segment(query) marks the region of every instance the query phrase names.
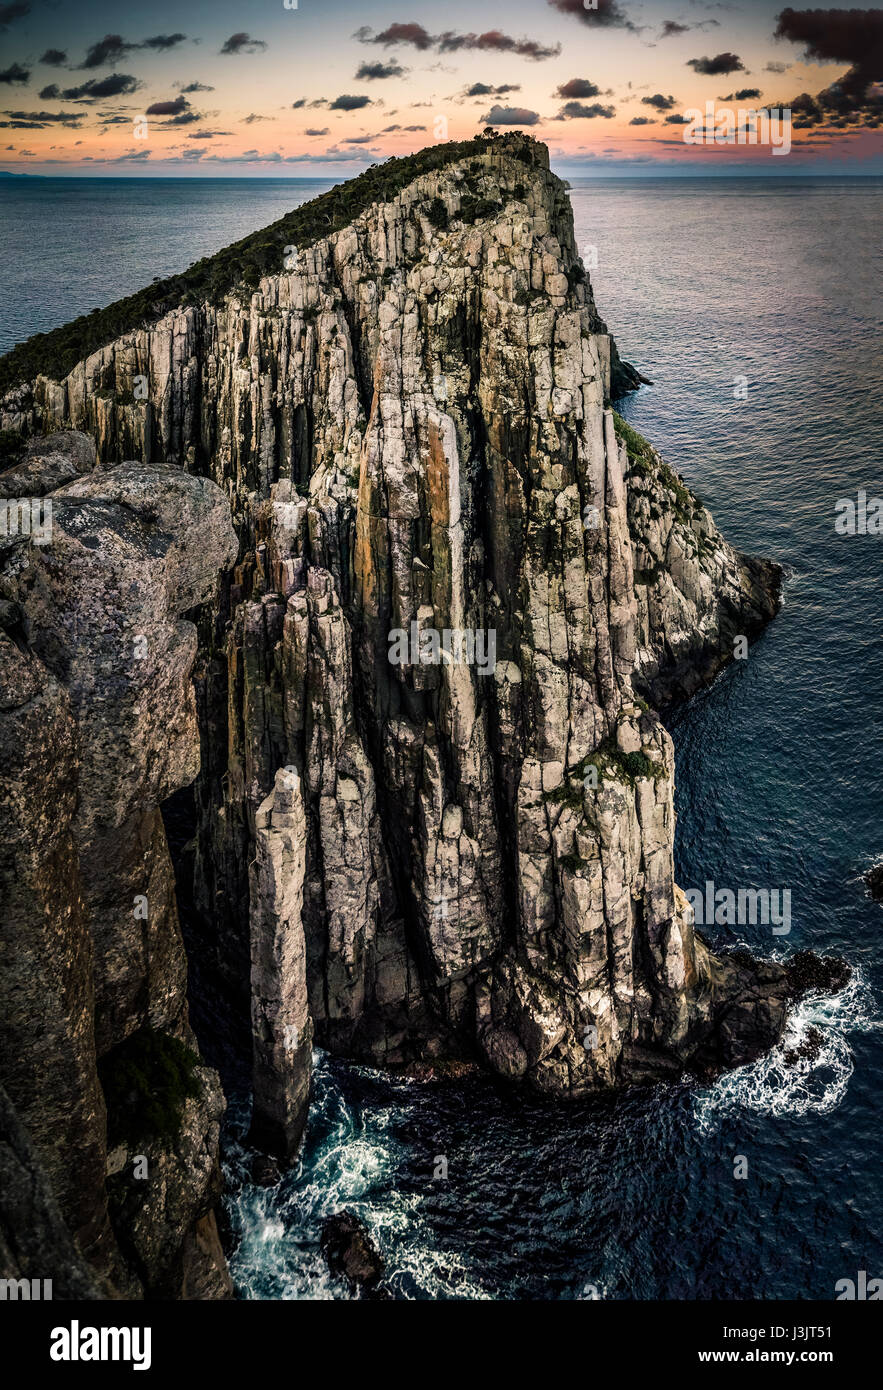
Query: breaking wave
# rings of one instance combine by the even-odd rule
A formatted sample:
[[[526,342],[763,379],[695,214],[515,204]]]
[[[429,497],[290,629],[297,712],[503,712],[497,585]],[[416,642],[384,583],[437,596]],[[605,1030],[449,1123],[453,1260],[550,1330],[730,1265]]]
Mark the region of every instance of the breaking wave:
[[[694,1096],[694,1113],[701,1133],[708,1134],[723,1115],[742,1108],[773,1117],[825,1114],[838,1107],[845,1095],[855,1065],[847,1034],[882,1028],[873,993],[861,975],[855,971],[849,985],[837,995],[808,995],[790,1013],[782,1041],[760,1060],[727,1073],[710,1088],[704,1088]]]
[[[401,1189],[395,1181],[401,1155],[393,1131],[408,1105],[408,1083],[393,1084],[400,1104],[351,1105],[341,1090],[337,1073],[327,1054],[315,1051],[310,1119],[302,1161],[269,1188],[253,1183],[250,1168],[256,1152],[246,1145],[249,1105],[232,1106],[233,1121],[225,1149],[226,1213],[238,1244],[229,1261],[238,1296],[247,1299],[319,1300],[350,1299],[354,1296],[348,1285],[332,1276],[319,1246],[324,1219],[346,1208],[361,1219],[386,1262],[385,1284],[395,1299],[483,1299],[489,1297],[470,1276],[458,1252],[439,1250],[434,1232],[421,1215],[422,1194]],[[354,1081],[376,1075],[367,1068],[351,1067],[348,1072]]]

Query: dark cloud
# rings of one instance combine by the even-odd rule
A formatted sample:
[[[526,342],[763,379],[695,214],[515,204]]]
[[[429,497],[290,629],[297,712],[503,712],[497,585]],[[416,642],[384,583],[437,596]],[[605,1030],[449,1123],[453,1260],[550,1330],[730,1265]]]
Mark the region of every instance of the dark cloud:
[[[344,138],[341,143],[345,145],[366,145],[370,144],[379,137],[378,133]]]
[[[660,93],[642,98],[642,103],[652,107],[660,112],[671,111],[676,104],[676,100],[672,95],[666,96]]]
[[[233,132],[219,131],[202,131],[194,133],[187,134],[187,139],[192,140],[204,140],[222,136],[230,136]]]
[[[90,69],[105,65],[111,65],[120,60],[137,45],[127,42],[119,35],[108,34],[100,41],[90,47],[84,60],[79,66],[82,69]]]
[[[146,115],[174,116],[183,112],[189,108],[190,104],[182,94],[173,100],[156,102],[146,108]]]
[[[493,126],[532,126],[539,123],[540,118],[538,113],[527,108],[505,107],[494,105],[488,113],[480,119],[482,123]]]
[[[761,97],[761,90],[754,88],[744,88],[717,99],[723,102],[754,100],[759,100]]]
[[[23,84],[27,83],[30,77],[30,72],[17,63],[13,63],[10,67],[4,70],[0,71],[0,84]]]
[[[305,98],[300,98],[292,103],[292,109],[299,109],[305,107],[307,103]]]
[[[570,101],[565,104],[554,119],[560,121],[582,118],[591,118],[600,117],[606,119],[612,119],[616,113],[615,108],[595,103],[591,105],[576,101]]]
[[[394,60],[388,62],[363,62],[359,67],[355,75],[355,80],[378,80],[405,75],[407,70]]]
[[[445,53],[464,51],[480,51],[507,52],[526,57],[534,61],[540,61],[557,56],[561,51],[560,43],[553,46],[544,45],[535,40],[523,39],[517,40],[495,29],[481,34],[458,34],[449,30],[438,37],[438,51]]]
[[[705,57],[688,60],[687,65],[691,66],[699,75],[726,75],[738,71],[746,71],[744,65],[739,57],[733,53],[725,52],[712,57]]]
[[[556,88],[555,95],[563,99],[576,98],[589,98],[600,95],[599,87],[587,79],[574,78]]]
[[[0,5],[0,29],[5,29],[10,23],[19,18],[26,16],[30,11],[30,4],[25,0],[15,0],[15,2]]]
[[[690,123],[689,119],[685,116],[681,114],[666,115],[665,122],[666,124],[675,125],[682,125]]]
[[[790,65],[782,62],[768,62],[764,70],[771,73],[779,74],[783,74],[789,70]]]
[[[463,99],[490,96],[499,96],[522,90],[519,84],[504,84],[497,86],[480,82],[475,82],[463,92]]]
[[[221,54],[253,53],[266,49],[267,45],[265,41],[254,39],[246,32],[236,32],[225,41],[220,51]]]
[[[113,74],[103,79],[91,79],[78,86],[61,90],[54,84],[42,90],[40,94],[41,99],[64,99],[85,101],[89,102],[111,97],[132,93],[140,88],[142,84],[133,75]]]
[[[87,70],[106,65],[113,66],[131,52],[141,49],[164,51],[172,48],[185,41],[187,36],[182,33],[153,35],[139,43],[127,41],[117,34],[109,34],[89,48],[84,62],[78,66],[82,69]]]
[[[433,36],[419,23],[393,23],[376,35],[369,26],[361,26],[353,36],[361,43],[378,44],[388,47],[401,44],[413,46],[422,53],[433,49],[442,53],[466,51],[485,51],[506,52],[538,61],[557,56],[561,51],[560,44],[549,46],[528,38],[516,39],[498,30],[490,30],[480,34],[446,31]]]
[[[255,123],[267,121],[275,119],[274,117],[267,116],[262,114],[250,113],[249,115],[242,119],[242,123],[248,124],[250,125]]]
[[[183,93],[188,94],[203,92],[214,91],[215,87],[204,84],[198,81],[194,81],[179,88]]]
[[[549,5],[564,14],[568,14],[586,24],[607,27],[620,27],[632,30],[637,28],[621,8],[617,0],[597,0],[597,8],[585,8],[582,0],[546,0]]]
[[[329,131],[327,127],[325,128],[310,128],[306,129],[305,134],[311,137],[315,137],[327,135]]]
[[[437,42],[420,23],[394,23],[376,36],[368,26],[363,26],[352,35],[363,43],[381,44],[388,47],[399,44],[409,44],[421,51],[429,51]]]
[[[836,9],[795,10],[788,7],[778,15],[774,38],[802,45],[806,59],[813,62],[850,64],[848,72],[814,98],[805,93],[790,102],[792,112],[798,112],[801,120],[794,125],[809,126],[824,121],[846,124],[878,125],[883,115],[883,102],[880,85],[883,74],[883,9]]]
[[[63,66],[68,58],[66,52],[58,49],[48,48],[39,60],[41,64],[53,66]]]
[[[164,51],[172,48],[185,41],[187,36],[182,33],[176,33],[169,35],[158,35],[145,39],[138,47],[150,49],[157,51]]]
[[[330,105],[330,110],[336,110],[351,111],[361,109],[372,104],[369,97],[362,95],[341,94]]]
[[[75,129],[84,118],[84,114],[80,112],[66,112],[52,113],[43,111],[33,112],[7,110],[3,114],[13,120],[31,123],[35,126],[43,127],[47,125],[56,124]]]
[[[182,126],[196,123],[204,119],[203,115],[198,112],[191,110],[187,110],[176,116],[172,119],[164,123],[165,126]]]
[[[659,37],[663,38],[680,35],[689,31],[690,26],[686,25],[670,20],[664,20]]]
[[[651,118],[640,116],[632,118],[629,124],[635,126],[640,126],[652,124],[656,122]]]

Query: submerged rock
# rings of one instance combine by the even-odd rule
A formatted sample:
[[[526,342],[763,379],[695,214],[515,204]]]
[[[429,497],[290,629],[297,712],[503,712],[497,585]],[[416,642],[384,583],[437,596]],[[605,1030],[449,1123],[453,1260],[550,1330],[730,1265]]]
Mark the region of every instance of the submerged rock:
[[[804,950],[794,954],[784,963],[789,997],[796,1000],[809,993],[830,994],[837,993],[846,987],[851,977],[851,969],[845,961],[836,957],[821,957],[811,950]]]
[[[384,1262],[374,1246],[364,1224],[352,1212],[344,1211],[326,1218],[322,1228],[321,1246],[331,1272],[338,1277],[346,1279],[352,1289],[370,1298],[389,1298],[389,1293],[379,1287],[385,1268]]]
[[[273,1187],[281,1180],[281,1174],[278,1164],[270,1155],[259,1154],[252,1160],[250,1172],[252,1182],[261,1187]]]
[[[875,901],[883,903],[883,862],[869,869],[864,876],[870,895]]]
[[[824,1040],[824,1036],[818,1028],[813,1027],[808,1029],[805,1036],[797,1047],[785,1050],[784,1059],[787,1065],[794,1066],[801,1060],[814,1061],[819,1057]]]

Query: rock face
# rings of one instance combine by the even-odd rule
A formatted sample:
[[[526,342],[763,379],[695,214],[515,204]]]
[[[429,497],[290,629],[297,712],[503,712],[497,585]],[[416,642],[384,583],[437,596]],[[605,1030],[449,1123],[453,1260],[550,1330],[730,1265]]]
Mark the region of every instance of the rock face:
[[[174,883],[159,805],[173,790],[192,781],[199,769],[199,738],[191,673],[197,649],[196,629],[179,615],[213,596],[219,571],[233,561],[237,547],[224,497],[213,483],[175,469],[128,463],[87,472],[89,440],[69,435],[43,440],[11,478],[0,474],[0,492],[42,496],[49,535],[20,534],[0,539],[0,724],[3,796],[0,806],[0,892],[3,901],[0,985],[0,1073],[77,1245],[118,1292],[135,1296],[168,1287],[169,1271],[195,1221],[209,1220],[217,1189],[217,1139],[223,1103],[215,1074],[205,1069],[203,1098],[191,1103],[183,1129],[191,1149],[206,1152],[201,1170],[189,1152],[159,1144],[147,1152],[149,1178],[132,1181],[132,1154],[125,1155],[137,1218],[151,1225],[151,1248],[130,1259],[135,1219],[116,1228],[108,1215],[106,1106],[97,1064],[142,1027],[158,1030],[192,1044],[186,1005],[186,968],[175,904]],[[218,1290],[227,1280],[222,1260],[213,1273]],[[49,492],[45,484],[69,473],[72,480]],[[188,1277],[212,1283],[193,1268]]]
[[[40,1160],[5,1091],[0,1086],[0,1274],[2,1278],[40,1280],[52,1279],[52,1297],[58,1299],[97,1299],[107,1295],[72,1239]]]
[[[256,812],[256,855],[251,867],[251,996],[254,1049],[252,1138],[256,1142],[288,1159],[297,1153],[304,1126],[309,1094],[312,1027],[308,1006],[305,944],[302,918],[306,852],[306,824],[300,777],[295,767],[277,770],[274,788]]]
[[[190,551],[173,541],[163,555],[161,591],[140,596],[157,627],[151,658],[166,675],[156,695],[124,685],[117,663],[103,678],[144,717],[114,756],[114,815],[53,818],[53,871],[63,877],[85,842],[134,894],[142,855],[152,866],[160,922],[174,909],[155,806],[195,774],[198,829],[194,896],[218,969],[252,1001],[257,1136],[289,1159],[304,1127],[311,1036],[335,1053],[389,1065],[473,1058],[545,1092],[567,1095],[748,1060],[781,1034],[788,995],[781,967],[713,957],[698,938],[673,873],[673,746],[652,705],[687,695],[732,655],[735,636],[752,637],[778,608],[779,568],[735,554],[680,478],[610,408],[622,367],[575,251],[570,204],[541,144],[511,135],[415,181],[299,253],[295,267],[265,276],[256,290],[182,308],[112,341],[58,382],[41,377],[3,398],[0,425],[26,434],[69,426],[91,434],[104,464],[129,451],[167,459],[152,484],[156,529],[177,537],[189,502],[226,491],[241,546],[214,602],[197,581],[233,558],[221,526]],[[103,1047],[145,1012],[156,1025],[179,1029],[182,958],[170,927],[157,939],[158,973],[145,972],[142,935],[121,929],[89,864],[67,930],[82,946],[82,999],[68,1029],[95,1024]],[[64,740],[96,746],[101,721],[55,609],[68,575],[31,584],[45,632],[34,651],[48,671],[17,705],[42,700]],[[114,520],[127,567],[145,522],[134,464],[69,481],[57,495],[66,541],[93,590],[88,644],[102,646],[113,605],[105,580],[81,558],[76,507],[135,508]],[[201,605],[196,690],[202,760],[197,768],[187,681],[195,652],[192,629],[160,618],[174,590],[178,612]],[[72,809],[75,754],[53,760],[43,749]],[[84,1089],[83,1143],[95,1143],[100,1123]],[[162,758],[144,760],[145,744],[163,734]],[[132,401],[132,379],[148,378],[148,400]],[[98,949],[92,982],[87,917]]]

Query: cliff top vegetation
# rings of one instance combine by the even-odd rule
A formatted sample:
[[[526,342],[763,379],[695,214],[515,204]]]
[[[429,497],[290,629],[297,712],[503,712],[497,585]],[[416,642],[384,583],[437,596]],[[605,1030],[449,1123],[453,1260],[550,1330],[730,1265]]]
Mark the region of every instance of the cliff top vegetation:
[[[61,381],[81,360],[131,330],[156,322],[174,308],[206,302],[217,303],[234,288],[256,289],[262,276],[282,271],[284,246],[303,248],[348,226],[372,204],[389,201],[418,177],[489,150],[507,152],[529,164],[538,162],[538,151],[545,148],[528,136],[518,133],[499,135],[488,131],[470,140],[433,145],[406,157],[393,157],[287,213],[281,219],[177,273],[101,309],[94,310],[54,330],[31,337],[0,358],[0,393],[42,374]]]

